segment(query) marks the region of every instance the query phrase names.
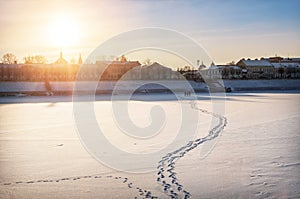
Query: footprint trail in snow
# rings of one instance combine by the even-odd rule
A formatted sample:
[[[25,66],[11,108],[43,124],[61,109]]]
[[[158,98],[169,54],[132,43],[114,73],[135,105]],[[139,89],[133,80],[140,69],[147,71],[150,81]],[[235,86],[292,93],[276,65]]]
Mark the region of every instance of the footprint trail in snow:
[[[176,176],[175,167],[175,161],[185,156],[185,154],[194,149],[198,146],[203,143],[214,139],[219,136],[222,131],[225,127],[227,123],[226,117],[208,111],[200,108],[196,106],[196,102],[190,102],[192,108],[201,112],[212,116],[218,119],[218,124],[213,128],[209,132],[207,136],[190,141],[184,146],[174,151],[163,156],[158,165],[157,180],[161,185],[166,195],[167,195],[171,198],[184,198],[186,199],[192,197],[189,191],[185,189],[183,185],[179,182]],[[125,177],[108,175],[97,175],[91,175],[72,177],[53,179],[28,180],[26,181],[17,181],[9,183],[1,183],[5,186],[21,184],[51,183],[57,183],[65,181],[74,181],[84,179],[110,179],[119,181],[130,189],[135,189],[139,193],[135,198],[141,197],[144,198],[152,198],[150,199],[158,198],[150,191],[133,185],[133,183],[129,181],[129,179]]]
[[[184,146],[164,156],[159,162],[157,169],[158,169],[157,176],[157,181],[162,187],[166,195],[167,195],[171,198],[184,198],[186,199],[192,197],[189,191],[185,189],[183,185],[179,182],[176,176],[175,167],[175,162],[185,156],[185,154],[194,149],[204,142],[212,140],[218,137],[227,124],[227,118],[223,116],[197,107],[196,102],[192,101],[191,104],[191,108],[195,109],[205,114],[207,114],[218,119],[218,124],[210,130],[207,136],[190,141]]]

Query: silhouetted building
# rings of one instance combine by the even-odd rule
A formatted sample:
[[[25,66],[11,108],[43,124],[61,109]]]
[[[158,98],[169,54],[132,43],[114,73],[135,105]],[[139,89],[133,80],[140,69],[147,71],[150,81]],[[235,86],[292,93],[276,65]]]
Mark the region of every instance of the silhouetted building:
[[[78,63],[79,64],[81,65],[83,62],[81,57],[81,53],[79,56]]]
[[[186,65],[183,69],[178,69],[178,72],[172,70],[172,69],[155,62],[154,64],[142,66],[138,61],[127,61],[123,55],[118,61],[97,61],[96,64],[79,64],[82,62],[81,55],[79,57],[78,64],[68,64],[60,52],[60,58],[55,62],[51,64],[0,64],[0,81],[76,81],[97,81],[101,80],[110,81],[116,81],[122,78],[125,80],[170,80],[183,79],[184,77],[189,80],[199,81],[203,81],[203,76],[207,79],[217,79],[221,78],[226,79],[240,79],[245,78],[249,79],[268,78],[300,78],[300,65],[298,58],[283,58],[279,57],[263,58],[260,60],[241,59],[236,65],[216,65],[213,63],[207,69],[203,63],[199,66],[199,70],[196,70]]]
[[[60,52],[60,57],[53,63],[55,64],[57,64],[64,65],[69,63],[63,58],[63,54],[64,53]]]
[[[203,63],[203,61],[202,61],[200,66],[198,63],[199,68],[198,66],[198,70],[201,70],[206,68],[206,67]]]
[[[96,64],[99,67],[103,69],[103,72],[101,76],[100,80],[104,80],[113,81],[118,80],[126,73],[136,67],[140,66],[141,64],[137,61],[127,61],[125,57],[123,57],[123,60],[121,57],[121,61],[111,61],[113,62],[105,61],[97,61]]]

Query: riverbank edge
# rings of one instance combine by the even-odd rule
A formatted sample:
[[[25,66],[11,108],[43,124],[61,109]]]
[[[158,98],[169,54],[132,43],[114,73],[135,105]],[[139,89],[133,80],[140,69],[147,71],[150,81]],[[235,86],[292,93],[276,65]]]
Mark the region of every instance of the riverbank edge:
[[[100,83],[94,82],[49,82],[48,88],[45,84],[45,82],[0,82],[0,96],[16,96],[20,97],[28,95],[36,96],[55,95],[72,95],[74,90],[75,84],[76,83],[77,91],[76,89],[77,94],[109,94],[130,93],[134,91],[136,93],[158,93],[181,92],[185,92],[187,88],[186,81],[162,80],[158,81],[126,81],[118,82],[114,81],[98,82]],[[278,80],[223,80],[215,81],[208,85],[203,82],[188,81],[191,87],[196,92],[242,92],[265,91],[285,91],[300,90],[300,79],[282,79]],[[48,89],[50,84],[51,90]]]

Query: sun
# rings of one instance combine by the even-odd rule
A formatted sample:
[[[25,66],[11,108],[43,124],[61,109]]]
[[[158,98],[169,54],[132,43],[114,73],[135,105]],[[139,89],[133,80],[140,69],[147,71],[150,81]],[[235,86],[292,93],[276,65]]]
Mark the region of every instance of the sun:
[[[67,47],[75,45],[78,41],[79,40],[80,30],[76,21],[70,18],[63,16],[62,16],[52,21],[48,27],[48,31],[49,41],[53,46],[60,47]]]

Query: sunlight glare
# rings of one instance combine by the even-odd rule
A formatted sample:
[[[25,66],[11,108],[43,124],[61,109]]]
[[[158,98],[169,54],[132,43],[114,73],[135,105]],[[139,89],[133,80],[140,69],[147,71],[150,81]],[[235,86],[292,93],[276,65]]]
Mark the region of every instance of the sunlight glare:
[[[73,19],[66,17],[60,17],[56,19],[49,25],[49,29],[48,32],[51,45],[58,47],[68,47],[74,45],[78,42],[79,38],[79,28],[77,23]]]

